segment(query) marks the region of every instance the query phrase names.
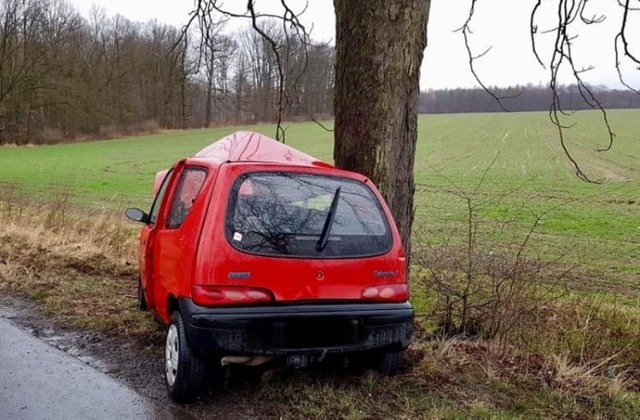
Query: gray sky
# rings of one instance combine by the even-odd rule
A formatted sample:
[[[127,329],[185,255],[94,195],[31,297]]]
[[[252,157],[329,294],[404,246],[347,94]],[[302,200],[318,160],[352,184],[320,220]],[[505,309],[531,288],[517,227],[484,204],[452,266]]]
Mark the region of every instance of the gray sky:
[[[538,64],[531,51],[529,28],[530,11],[536,0],[478,0],[476,7],[476,14],[471,25],[473,32],[470,44],[475,55],[492,47],[488,54],[477,61],[476,70],[486,84],[490,86],[548,83],[549,71]],[[428,26],[428,44],[421,72],[421,90],[431,89],[469,87],[476,84],[470,72],[462,35],[454,31],[464,23],[467,17],[470,0],[432,0],[430,20]],[[607,18],[602,24],[588,26],[582,24],[573,43],[574,58],[579,68],[593,65],[595,69],[583,74],[583,78],[589,83],[606,85],[613,88],[621,88],[615,71],[614,38],[618,30],[622,14],[616,0],[589,0],[585,13],[588,17],[605,14]],[[111,15],[118,13],[132,20],[145,21],[153,19],[178,26],[184,25],[193,6],[193,0],[103,0],[98,3]],[[308,0],[309,5],[301,20],[307,27],[313,25],[312,38],[316,40],[333,40],[335,35],[335,22],[332,0]],[[540,31],[554,28],[557,0],[545,0],[538,19]],[[631,12],[627,30],[627,38],[633,45],[635,55],[640,56],[640,12]],[[552,34],[539,36],[539,50],[543,60],[548,60],[552,51],[554,39]],[[256,7],[259,11],[276,13],[280,11],[280,0],[256,0]],[[640,69],[627,65],[624,75],[634,87],[640,89]],[[92,5],[97,0],[68,0],[82,13],[87,16]],[[247,2],[238,0],[227,0],[225,6],[240,12]],[[288,4],[295,10],[301,10],[306,2],[302,0],[288,0]],[[570,84],[571,80],[566,73],[560,76],[562,82]],[[240,23],[230,22],[230,28],[239,27]]]

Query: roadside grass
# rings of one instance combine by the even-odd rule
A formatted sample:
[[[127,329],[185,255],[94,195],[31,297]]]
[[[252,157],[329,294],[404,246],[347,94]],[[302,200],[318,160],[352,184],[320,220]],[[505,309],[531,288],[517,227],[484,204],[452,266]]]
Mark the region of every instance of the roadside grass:
[[[363,418],[503,418],[568,416],[574,418],[630,418],[640,412],[640,397],[635,380],[638,376],[640,311],[633,301],[618,303],[615,296],[572,292],[540,311],[538,320],[504,351],[495,341],[482,339],[439,338],[435,335],[434,298],[427,287],[421,288],[416,283],[412,290],[417,317],[415,339],[405,355],[404,372],[390,379],[370,372],[355,372],[323,367],[305,371],[268,370],[256,381],[233,383],[217,398],[233,398],[262,408],[268,400],[267,411],[259,414],[285,418],[316,417]],[[102,235],[92,235],[82,219],[70,214],[65,217],[65,226],[46,227],[47,212],[22,209],[24,217],[11,220],[0,216],[3,229],[0,239],[0,292],[23,294],[37,301],[54,322],[84,330],[98,331],[111,336],[126,337],[145,352],[139,357],[159,357],[163,334],[148,313],[137,312],[135,294],[136,286],[135,255],[129,242],[119,245],[103,239],[126,226],[124,221],[106,214],[95,215],[91,220],[101,226]]]
[[[51,316],[52,320],[76,328],[132,337],[142,341],[156,344],[162,335],[156,323],[149,316],[136,310],[137,261],[133,252],[135,248],[136,230],[111,213],[93,211],[91,217],[73,215],[69,209],[63,214],[56,213],[57,224],[51,225],[51,209],[58,209],[54,203],[48,209],[41,205],[21,207],[19,216],[8,217],[0,212],[0,222],[4,226],[0,232],[0,291],[15,293],[31,298],[39,303],[44,313]]]
[[[435,231],[460,226],[462,208],[457,188],[465,192],[473,191],[487,168],[491,166],[479,193],[488,200],[481,210],[485,217],[500,222],[511,216],[525,231],[533,214],[550,211],[537,231],[539,247],[535,250],[540,258],[549,259],[568,253],[566,261],[598,270],[607,283],[613,281],[638,290],[637,273],[640,269],[640,167],[640,144],[637,140],[639,110],[611,110],[608,116],[617,135],[614,147],[610,152],[596,152],[594,148],[601,146],[606,136],[597,112],[579,112],[570,120],[577,124],[566,132],[568,146],[587,173],[594,179],[605,178],[603,185],[586,184],[576,178],[558,143],[557,134],[546,113],[512,113],[441,115],[426,115],[419,118],[419,136],[416,157],[416,225]],[[227,134],[242,129],[273,133],[273,125],[247,126],[173,132],[105,141],[32,147],[0,147],[0,195],[5,196],[8,189],[13,189],[12,197],[47,201],[59,191],[69,191],[68,207],[111,210],[135,206],[146,210],[151,204],[154,174]],[[322,159],[332,161],[332,134],[312,123],[294,123],[287,128],[287,143]]]
[[[636,141],[634,123],[640,111],[612,111],[611,118],[618,135],[616,148],[607,154],[593,152],[599,125],[594,113],[581,113],[569,141],[586,170],[609,179],[604,185],[589,185],[576,180],[559,150],[555,133],[543,113],[422,116],[417,158],[416,243],[441,253],[447,245],[454,251],[465,245],[467,228],[465,195],[473,195],[478,223],[478,249],[496,255],[512,255],[538,215],[544,216],[527,243],[527,258],[543,260],[550,268],[540,273],[540,280],[558,288],[553,299],[543,300],[510,335],[506,344],[480,336],[439,337],[439,297],[417,268],[413,270],[412,300],[416,313],[416,336],[405,357],[405,372],[391,379],[371,373],[267,371],[258,382],[231,385],[226,394],[252,402],[271,401],[272,415],[287,418],[312,417],[367,418],[519,418],[524,417],[633,418],[640,412],[640,199],[638,195],[640,144]],[[147,208],[151,200],[153,173],[238,128],[230,127],[79,144],[0,149],[0,293],[17,293],[34,299],[51,318],[71,327],[131,338],[144,349],[156,354],[162,342],[162,333],[149,315],[136,310],[138,226],[125,220],[121,210],[130,205]],[[294,124],[286,131],[292,145],[328,161],[331,157],[331,135],[311,124]],[[257,126],[249,129],[269,133],[271,126]]]
[[[416,332],[414,342],[405,354],[404,372],[390,379],[370,372],[355,372],[324,367],[300,372],[269,370],[258,380],[230,384],[218,398],[233,398],[262,407],[269,400],[268,411],[259,413],[285,418],[314,417],[363,418],[518,418],[523,417],[632,418],[640,411],[640,389],[636,380],[640,374],[640,311],[637,298],[609,293],[571,290],[538,310],[534,321],[517,333],[506,349],[493,340],[479,338],[439,338],[435,333],[437,327],[436,298],[427,283],[421,284],[416,278],[412,283],[412,298],[416,311]],[[127,337],[144,351],[142,357],[158,357],[164,335],[148,314],[136,310],[135,234],[137,230],[116,214],[95,210],[79,216],[70,209],[56,217],[60,224],[50,225],[50,212],[60,205],[20,207],[21,217],[8,217],[0,210],[0,291],[25,295],[37,301],[54,322],[84,330],[98,331],[111,336]]]

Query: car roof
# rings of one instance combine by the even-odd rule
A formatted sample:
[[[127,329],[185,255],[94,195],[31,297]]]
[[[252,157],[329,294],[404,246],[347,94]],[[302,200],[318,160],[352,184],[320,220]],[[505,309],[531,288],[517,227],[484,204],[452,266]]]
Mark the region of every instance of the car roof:
[[[193,157],[184,159],[187,164],[197,164],[215,168],[225,163],[247,163],[258,164],[265,163],[283,165],[330,169],[335,174],[346,176],[353,176],[357,174],[347,171],[341,170],[330,164],[257,132],[245,131],[238,131],[213,143],[196,153]],[[169,170],[163,170],[156,173],[154,184],[154,194],[157,194],[161,184]]]
[[[250,162],[273,163],[289,164],[319,167],[334,168],[334,166],[278,141],[256,132],[246,131],[238,131],[213,143],[196,153],[193,158],[200,160],[205,160],[218,165],[224,162]]]

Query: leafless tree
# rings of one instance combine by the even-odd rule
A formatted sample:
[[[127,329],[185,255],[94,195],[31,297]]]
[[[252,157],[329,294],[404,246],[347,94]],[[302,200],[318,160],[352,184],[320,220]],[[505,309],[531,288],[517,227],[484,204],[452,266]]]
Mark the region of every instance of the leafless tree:
[[[410,238],[413,216],[413,195],[414,191],[413,168],[417,130],[418,75],[426,42],[426,29],[430,0],[408,0],[360,2],[335,0],[337,26],[335,88],[335,141],[334,158],[338,166],[366,174],[380,187],[392,210],[403,237],[406,249],[410,250]],[[215,12],[231,17],[250,20],[253,28],[272,49],[278,76],[277,127],[276,138],[283,140],[282,115],[293,103],[300,103],[295,90],[287,89],[284,65],[287,51],[259,22],[264,18],[278,19],[285,31],[284,40],[297,39],[305,51],[304,69],[308,62],[309,36],[297,13],[290,8],[285,0],[281,1],[282,15],[271,15],[257,12],[253,0],[248,1],[246,11],[237,13],[224,9],[218,0],[197,0],[190,23],[197,22],[201,28],[211,24]],[[300,76],[291,84],[298,86]]]
[[[418,75],[426,40],[426,31],[430,0],[405,0],[361,2],[335,0],[336,23],[335,138],[334,158],[338,166],[362,172],[372,178],[381,188],[393,212],[402,234],[406,248],[410,249],[410,236],[413,217],[413,195],[414,191],[413,168],[417,130],[416,118],[418,91]],[[558,71],[565,65],[571,70],[577,90],[585,104],[601,113],[608,134],[607,145],[596,150],[603,151],[611,149],[615,137],[603,105],[592,88],[583,80],[582,74],[590,68],[578,68],[573,56],[572,43],[576,35],[576,21],[588,25],[600,24],[607,16],[589,15],[586,10],[588,0],[553,0],[545,2],[557,8],[557,18],[554,27],[542,29],[555,35],[556,39],[550,57],[545,64],[537,48],[536,39],[538,32],[537,17],[543,1],[537,0],[532,5],[530,24],[533,53],[541,64],[549,69],[551,97],[550,118],[557,128],[561,146],[574,167],[579,178],[594,183],[581,169],[566,144],[562,116],[571,114],[560,101]],[[207,22],[214,11],[232,17],[249,19],[257,33],[272,46],[280,78],[279,121],[284,99],[284,78],[282,52],[274,38],[257,25],[258,20],[266,16],[255,12],[254,0],[249,0],[245,13],[233,13],[223,9],[217,0],[198,0],[192,18]],[[620,62],[623,58],[637,65],[640,61],[630,47],[626,29],[632,12],[639,8],[636,0],[617,0],[623,10],[619,31],[615,38],[616,66],[622,83],[634,90],[623,78]],[[474,54],[469,42],[477,0],[471,0],[468,18],[460,29],[465,41],[471,71],[480,85],[506,110],[502,101],[518,94],[500,97],[486,87],[475,68],[475,62],[486,55],[489,50]],[[271,16],[302,35],[301,39],[306,40],[306,30],[285,0],[281,0],[283,15]]]

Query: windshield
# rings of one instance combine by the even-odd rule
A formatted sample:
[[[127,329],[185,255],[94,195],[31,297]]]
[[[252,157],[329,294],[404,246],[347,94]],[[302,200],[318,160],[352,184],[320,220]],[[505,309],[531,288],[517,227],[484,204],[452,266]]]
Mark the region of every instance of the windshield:
[[[342,178],[296,173],[257,172],[244,175],[238,178],[233,186],[227,217],[227,237],[231,244],[242,251],[260,254],[305,257],[332,258],[367,256],[384,253],[391,248],[392,238],[388,222],[377,199],[371,190],[363,183]]]

